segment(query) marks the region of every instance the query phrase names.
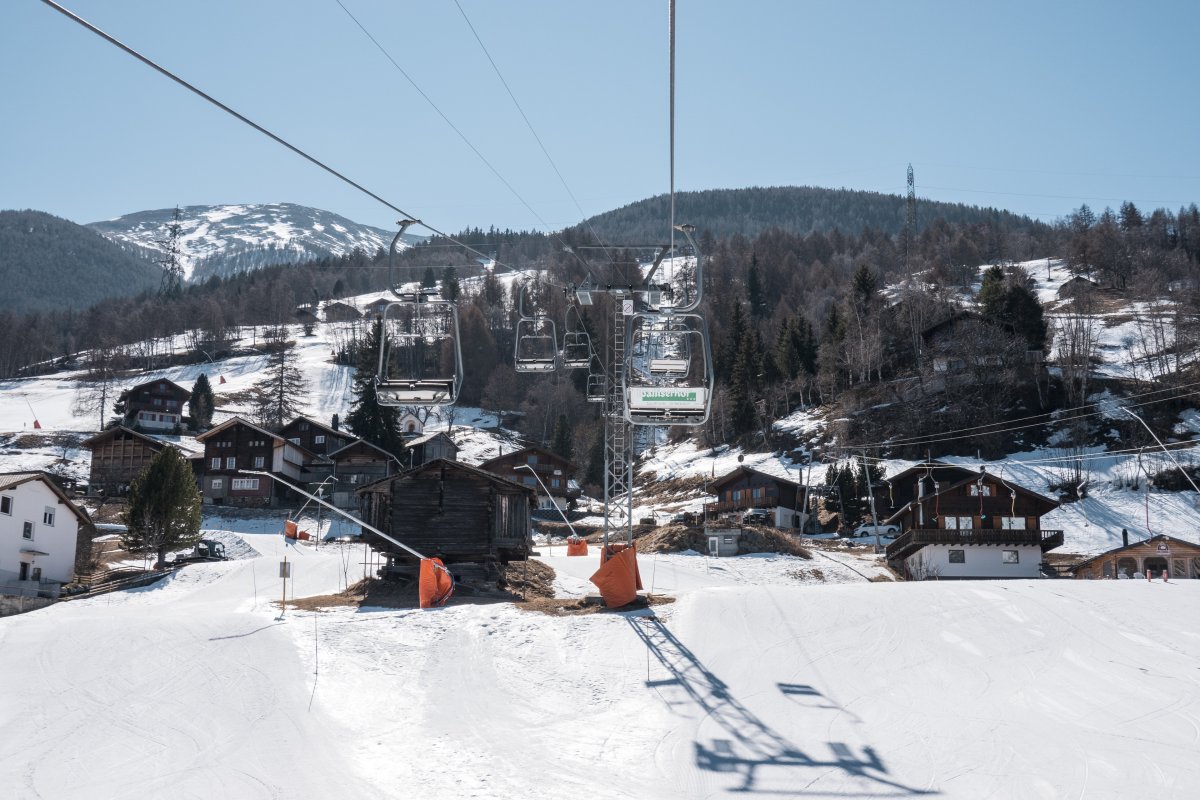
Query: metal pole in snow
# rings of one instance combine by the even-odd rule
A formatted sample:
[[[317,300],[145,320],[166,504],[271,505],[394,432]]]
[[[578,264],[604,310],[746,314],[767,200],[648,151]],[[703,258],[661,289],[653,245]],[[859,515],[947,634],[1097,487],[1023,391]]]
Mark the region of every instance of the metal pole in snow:
[[[534,469],[529,464],[524,464],[516,466],[516,469],[527,469],[532,473],[552,504],[559,512],[571,532],[572,537],[578,537],[562,509],[558,505],[554,498],[547,489]],[[548,554],[552,554],[552,537],[548,535]]]
[[[419,559],[427,559],[424,555],[380,530],[349,513],[315,496],[269,472],[253,470],[242,470],[247,474],[263,475],[276,481],[305,497],[317,502],[334,512],[360,525],[364,528],[399,547]]]
[[[1121,410],[1128,414],[1142,424],[1179,470],[1192,486],[1199,496],[1200,494],[1200,489],[1187,472],[1180,464],[1173,454],[1163,443],[1154,432],[1142,418],[1127,408],[1122,407]]]

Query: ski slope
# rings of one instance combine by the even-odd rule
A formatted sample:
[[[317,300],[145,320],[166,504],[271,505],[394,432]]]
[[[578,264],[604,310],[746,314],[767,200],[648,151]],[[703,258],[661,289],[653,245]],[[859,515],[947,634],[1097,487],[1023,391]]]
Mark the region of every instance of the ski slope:
[[[165,584],[0,619],[0,750],[0,784],[14,798],[142,798],[151,796],[257,798],[712,798],[747,792],[793,797],[1191,798],[1200,777],[1200,628],[1200,582],[1091,581],[929,582],[911,584],[787,582],[785,570],[766,568],[761,558],[643,557],[643,575],[678,600],[650,611],[553,618],[504,603],[462,604],[432,611],[346,608],[280,615],[268,601],[279,594],[276,563],[286,551],[277,534],[242,533],[262,558],[188,566]],[[298,596],[335,591],[357,576],[360,546],[289,547]],[[595,559],[553,557],[569,592],[580,590]]]

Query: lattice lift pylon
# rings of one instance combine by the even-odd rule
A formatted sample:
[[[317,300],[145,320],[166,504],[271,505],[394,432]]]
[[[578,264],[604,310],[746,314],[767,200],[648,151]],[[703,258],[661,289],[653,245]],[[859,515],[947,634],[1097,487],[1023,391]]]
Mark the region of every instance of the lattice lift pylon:
[[[606,376],[605,429],[605,478],[604,493],[605,513],[604,544],[624,533],[627,543],[632,544],[633,538],[632,492],[633,484],[633,462],[631,426],[625,418],[624,382],[626,317],[633,312],[633,294],[617,289],[609,291],[613,301],[613,324]]]

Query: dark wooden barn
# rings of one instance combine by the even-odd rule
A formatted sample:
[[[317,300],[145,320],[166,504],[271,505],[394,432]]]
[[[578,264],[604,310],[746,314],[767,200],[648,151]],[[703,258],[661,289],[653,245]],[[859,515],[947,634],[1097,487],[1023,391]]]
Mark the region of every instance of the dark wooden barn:
[[[473,563],[494,564],[527,559],[531,546],[530,510],[533,497],[533,490],[460,462],[438,459],[410,471],[375,482],[359,489],[365,521],[428,557],[439,557],[446,563]],[[391,561],[413,561],[411,556],[379,536],[364,530],[364,540]]]

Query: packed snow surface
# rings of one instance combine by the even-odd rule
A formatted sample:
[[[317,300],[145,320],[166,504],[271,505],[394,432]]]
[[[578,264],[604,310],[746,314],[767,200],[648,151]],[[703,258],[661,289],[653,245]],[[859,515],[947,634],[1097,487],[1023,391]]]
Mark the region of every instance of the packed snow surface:
[[[65,603],[0,621],[0,761],[0,782],[17,798],[270,797],[305,798],[709,798],[744,792],[789,796],[1003,798],[1188,798],[1200,779],[1200,628],[1200,582],[1058,581],[789,584],[770,558],[642,557],[642,575],[678,601],[649,611],[554,617],[499,603],[457,605],[432,611],[347,608],[279,615],[277,562],[288,555],[297,597],[332,592],[357,578],[362,545],[285,546],[274,533],[240,533],[262,557],[190,566],[154,587]],[[595,557],[571,559],[547,556],[570,583],[596,566]]]

